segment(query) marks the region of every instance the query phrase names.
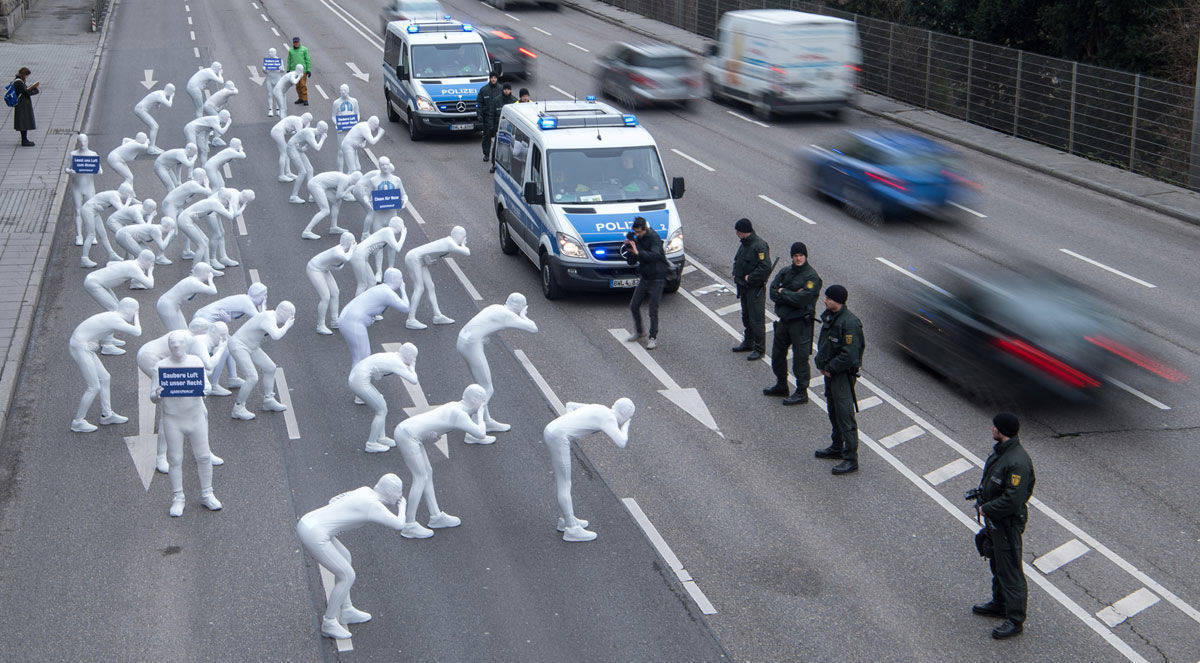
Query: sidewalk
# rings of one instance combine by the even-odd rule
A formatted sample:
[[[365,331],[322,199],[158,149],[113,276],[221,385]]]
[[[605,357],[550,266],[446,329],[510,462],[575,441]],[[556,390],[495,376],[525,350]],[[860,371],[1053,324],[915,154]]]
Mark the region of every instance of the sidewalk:
[[[1190,223],[1200,225],[1200,193],[1192,191],[975,125],[931,111],[904,104],[873,93],[864,93],[856,100],[855,107],[868,114],[881,117],[945,141],[959,145]],[[625,27],[648,38],[674,44],[702,56],[710,40],[682,29],[667,25],[595,0],[563,0],[564,5],[605,21]]]
[[[0,128],[0,361],[0,421],[5,421],[38,300],[42,274],[49,257],[54,227],[64,200],[66,156],[83,119],[82,106],[89,94],[98,59],[102,32],[90,33],[91,0],[37,0],[12,39],[0,42],[0,60],[14,68],[2,74],[11,76],[20,65],[32,69],[31,79],[39,81],[41,93],[33,98],[37,129],[28,136],[37,144],[32,148],[18,148],[19,135],[11,129],[12,112],[5,113],[5,126]]]

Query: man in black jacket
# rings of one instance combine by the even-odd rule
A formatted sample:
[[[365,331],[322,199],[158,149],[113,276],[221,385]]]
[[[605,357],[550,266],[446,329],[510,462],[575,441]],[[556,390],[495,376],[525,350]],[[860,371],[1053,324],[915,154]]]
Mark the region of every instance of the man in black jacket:
[[[744,329],[742,343],[732,348],[732,352],[749,352],[747,359],[753,361],[760,359],[765,352],[765,313],[766,285],[772,269],[767,242],[755,234],[751,221],[742,217],[734,223],[736,234],[740,241],[733,264],[732,274],[741,308],[741,316]]]
[[[808,403],[807,391],[810,380],[809,358],[811,354],[816,305],[822,289],[822,280],[807,260],[807,246],[802,242],[794,242],[790,249],[792,264],[778,272],[768,288],[768,295],[775,304],[775,310],[778,320],[774,325],[774,331],[771,358],[773,371],[776,377],[776,385],[762,390],[765,396],[786,396],[781,403],[785,405]],[[796,391],[788,397],[787,368],[787,354],[790,346],[792,353],[792,371],[796,380]]]
[[[481,87],[477,95],[477,119],[482,132],[482,161],[486,162],[490,160],[492,143],[497,133],[499,116],[504,102],[502,89],[498,82],[499,78],[499,71],[492,71],[489,75],[489,82]]]
[[[637,266],[640,279],[631,299],[630,306],[635,328],[634,333],[628,338],[628,342],[637,342],[645,336],[640,310],[642,303],[648,299],[649,319],[650,324],[648,337],[645,344],[646,349],[654,349],[657,345],[658,321],[658,309],[668,273],[669,264],[665,257],[663,243],[657,232],[650,229],[646,220],[640,216],[635,218],[632,224],[633,238],[626,240],[622,252],[628,264]]]

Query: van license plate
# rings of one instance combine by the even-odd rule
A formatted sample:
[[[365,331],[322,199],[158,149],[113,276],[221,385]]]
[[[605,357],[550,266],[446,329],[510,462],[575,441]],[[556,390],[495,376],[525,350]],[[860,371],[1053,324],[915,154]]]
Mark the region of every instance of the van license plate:
[[[611,280],[611,288],[632,288],[637,286],[640,280],[639,278],[630,278],[628,279],[615,279]]]
[[[463,124],[451,124],[451,130],[457,131],[464,130],[468,131],[474,129],[474,123],[467,123]]]

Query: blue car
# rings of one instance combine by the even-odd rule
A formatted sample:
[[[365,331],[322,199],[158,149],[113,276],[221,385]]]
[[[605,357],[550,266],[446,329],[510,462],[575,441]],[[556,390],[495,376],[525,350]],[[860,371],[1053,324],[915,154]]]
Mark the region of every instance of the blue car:
[[[815,192],[843,203],[852,214],[872,225],[879,225],[888,220],[914,213],[930,216],[945,216],[954,208],[961,209],[973,203],[980,185],[966,176],[955,151],[917,134],[895,131],[850,131],[835,144],[828,147],[810,146],[802,150],[800,157],[810,171]]]

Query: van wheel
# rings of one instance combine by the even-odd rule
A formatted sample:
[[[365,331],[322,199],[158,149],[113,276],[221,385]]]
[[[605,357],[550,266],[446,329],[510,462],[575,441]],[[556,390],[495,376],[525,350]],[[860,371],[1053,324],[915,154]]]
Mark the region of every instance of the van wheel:
[[[554,11],[560,11],[560,4],[557,0],[553,2],[545,2],[541,3],[541,8],[548,9]]]
[[[774,113],[771,95],[763,93],[754,104],[754,114],[760,119],[766,121],[773,119]]]
[[[407,124],[408,124],[410,140],[414,142],[420,141],[422,139],[423,135],[411,110],[406,113]]]
[[[395,111],[390,94],[385,87],[385,103],[387,110],[387,116],[389,121],[395,123],[400,122],[400,115]]]
[[[719,86],[711,76],[706,76],[706,83],[708,90],[709,98],[716,103],[723,103],[725,99],[724,95],[720,91]]]
[[[542,291],[545,298],[549,300],[560,299],[563,295],[563,288],[557,281],[555,277],[546,252],[543,250],[540,255],[540,266],[542,287]]]
[[[506,255],[516,255],[518,248],[511,236],[508,225],[502,217],[498,222],[498,230],[499,242],[502,253]],[[498,216],[503,215],[498,210]]]
[[[492,3],[495,8],[502,11],[507,9],[507,0],[492,0]]]

